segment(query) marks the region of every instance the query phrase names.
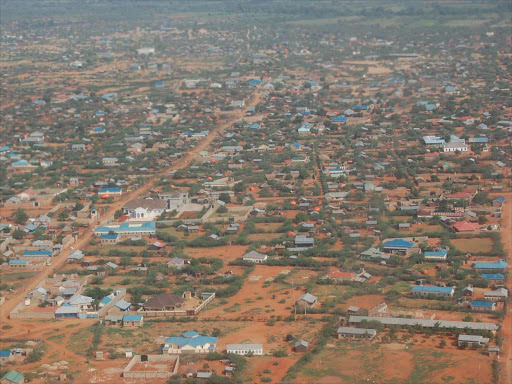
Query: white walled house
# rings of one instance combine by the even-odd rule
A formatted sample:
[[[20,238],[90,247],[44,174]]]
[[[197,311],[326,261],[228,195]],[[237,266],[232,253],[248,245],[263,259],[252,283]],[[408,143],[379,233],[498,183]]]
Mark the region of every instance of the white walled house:
[[[462,152],[466,152],[468,151],[468,147],[465,143],[459,142],[456,142],[452,143],[448,143],[443,145],[443,152],[447,153],[448,152],[458,152],[456,151]]]
[[[131,218],[131,219],[144,221],[145,220],[153,220],[159,216],[165,211],[167,204],[165,201],[158,199],[136,199],[127,203],[123,208],[123,212]]]

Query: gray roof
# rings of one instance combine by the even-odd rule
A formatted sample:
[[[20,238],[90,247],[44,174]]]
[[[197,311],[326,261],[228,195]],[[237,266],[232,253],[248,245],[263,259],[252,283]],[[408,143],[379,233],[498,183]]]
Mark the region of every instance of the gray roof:
[[[366,334],[370,335],[375,336],[377,333],[375,329],[355,328],[343,327],[339,327],[337,331],[338,334],[342,333],[343,334],[347,334],[362,335]]]
[[[303,300],[309,303],[313,303],[317,301],[317,297],[309,293],[306,293],[299,297],[299,300]]]
[[[487,343],[489,342],[489,338],[485,338],[479,335],[466,335],[460,334],[458,337],[458,341],[461,342],[470,342]]]
[[[386,325],[396,325],[413,326],[418,325],[427,328],[433,328],[437,323],[440,328],[452,328],[463,329],[467,328],[475,330],[486,330],[495,331],[499,328],[497,324],[485,322],[474,322],[452,321],[439,320],[417,319],[398,318],[390,317],[379,317],[357,316],[350,316],[349,321],[351,323],[360,323],[363,321],[377,321]]]
[[[306,341],[304,340],[300,340],[295,343],[295,347],[302,346],[308,347],[309,345],[310,344]]]

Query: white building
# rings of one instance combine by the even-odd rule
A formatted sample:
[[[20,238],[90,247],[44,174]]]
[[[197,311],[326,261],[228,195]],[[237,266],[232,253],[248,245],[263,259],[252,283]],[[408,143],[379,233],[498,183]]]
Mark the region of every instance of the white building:
[[[261,344],[228,344],[227,347],[227,353],[229,353],[241,355],[246,355],[250,354],[255,355],[263,355],[263,348]]]
[[[463,152],[467,152],[468,150],[468,146],[464,143],[458,142],[454,142],[456,143],[448,143],[443,145],[443,152],[457,152],[455,151]]]
[[[123,208],[123,212],[129,216],[133,219],[138,220],[148,220],[150,221],[161,215],[165,210],[168,204],[164,201],[159,199],[136,199],[127,203]]]
[[[243,256],[243,260],[259,264],[264,263],[268,258],[268,256],[264,254],[261,254],[253,250],[249,252]]]
[[[184,192],[173,192],[171,193],[163,193],[158,195],[159,199],[166,201],[167,206],[166,209],[170,211],[178,210],[189,202],[189,198],[188,193]]]

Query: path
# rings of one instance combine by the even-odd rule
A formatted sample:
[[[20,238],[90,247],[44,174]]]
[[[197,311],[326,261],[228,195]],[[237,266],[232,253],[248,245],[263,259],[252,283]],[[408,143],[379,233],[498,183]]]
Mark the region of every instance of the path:
[[[151,190],[155,181],[159,179],[161,175],[166,174],[172,170],[178,170],[188,167],[192,161],[199,153],[207,148],[222,132],[231,127],[233,123],[243,118],[250,107],[255,106],[261,101],[263,95],[261,90],[257,89],[245,106],[236,113],[231,116],[227,121],[211,130],[207,137],[201,141],[181,158],[174,162],[169,168],[162,170],[145,181],[145,184],[133,191],[124,195],[118,200],[111,204],[107,211],[102,214],[102,219],[95,222],[84,232],[78,241],[72,244],[73,248],[78,249],[85,248],[93,236],[93,227],[105,224],[109,218],[111,218],[117,210],[121,209],[126,203],[145,194]],[[65,265],[67,257],[72,251],[68,248],[61,252],[58,256],[54,257],[51,266],[43,266],[39,272],[29,280],[24,281],[25,290],[20,290],[10,297],[6,297],[6,300],[0,308],[0,321],[9,320],[9,314],[26,296],[31,291],[37,288],[40,281],[55,273]]]
[[[509,302],[502,328],[503,345],[500,359],[501,363],[501,383],[506,384],[512,383],[512,306]],[[511,269],[512,259],[512,193],[504,193],[506,194],[501,194],[506,200],[502,210],[501,234],[504,247],[507,256],[507,260],[509,264],[508,268]],[[509,275],[507,286],[509,292],[512,292],[512,280]]]

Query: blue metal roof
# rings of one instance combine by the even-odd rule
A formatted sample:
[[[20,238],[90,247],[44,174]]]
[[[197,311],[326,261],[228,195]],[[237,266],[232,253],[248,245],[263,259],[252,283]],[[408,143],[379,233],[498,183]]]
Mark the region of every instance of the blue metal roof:
[[[499,273],[495,274],[482,274],[482,278],[488,280],[502,280],[504,279],[504,275]]]
[[[505,269],[508,265],[505,261],[501,260],[500,261],[494,262],[479,262],[474,264],[475,268],[480,269]]]
[[[414,294],[415,293],[420,292],[431,293],[429,292],[436,293],[445,293],[450,294],[453,292],[453,288],[449,287],[428,286],[413,286],[412,290]]]
[[[117,239],[119,236],[116,234],[102,234],[101,237],[101,239]]]
[[[348,121],[348,118],[342,115],[339,115],[332,119],[332,122],[344,122]]]
[[[140,321],[144,318],[143,317],[142,315],[124,315],[123,318],[123,322],[126,321]]]
[[[446,256],[447,254],[447,250],[445,249],[441,249],[443,250],[435,251],[427,251],[424,253],[426,257],[427,256],[434,256],[432,257],[439,256]]]
[[[8,350],[0,350],[0,357],[7,357],[11,355],[11,352]]]
[[[100,189],[98,193],[111,193],[115,192],[117,193],[122,191],[121,188],[115,187],[108,187]]]
[[[13,260],[9,260],[9,264],[12,265],[24,265],[28,264],[28,261],[26,260],[11,259]]]
[[[408,241],[401,239],[393,239],[395,240],[388,241],[383,244],[385,248],[413,248],[414,244],[413,242]]]
[[[52,252],[48,250],[41,250],[37,251],[27,250],[22,254],[25,256],[51,256],[52,254]]]
[[[472,301],[471,304],[471,306],[478,307],[485,307],[492,308],[494,303],[493,302],[483,301]]]
[[[165,339],[165,344],[173,344],[177,345],[181,348],[187,345],[194,347],[201,346],[208,344],[217,344],[219,338],[208,336],[203,336],[194,331],[183,332],[183,336],[173,336]]]
[[[156,230],[156,222],[147,222],[140,224],[135,224],[124,222],[117,225],[105,226],[98,227],[94,231],[95,233],[108,232],[112,231],[113,232],[119,232],[117,231],[126,232],[150,231]]]

